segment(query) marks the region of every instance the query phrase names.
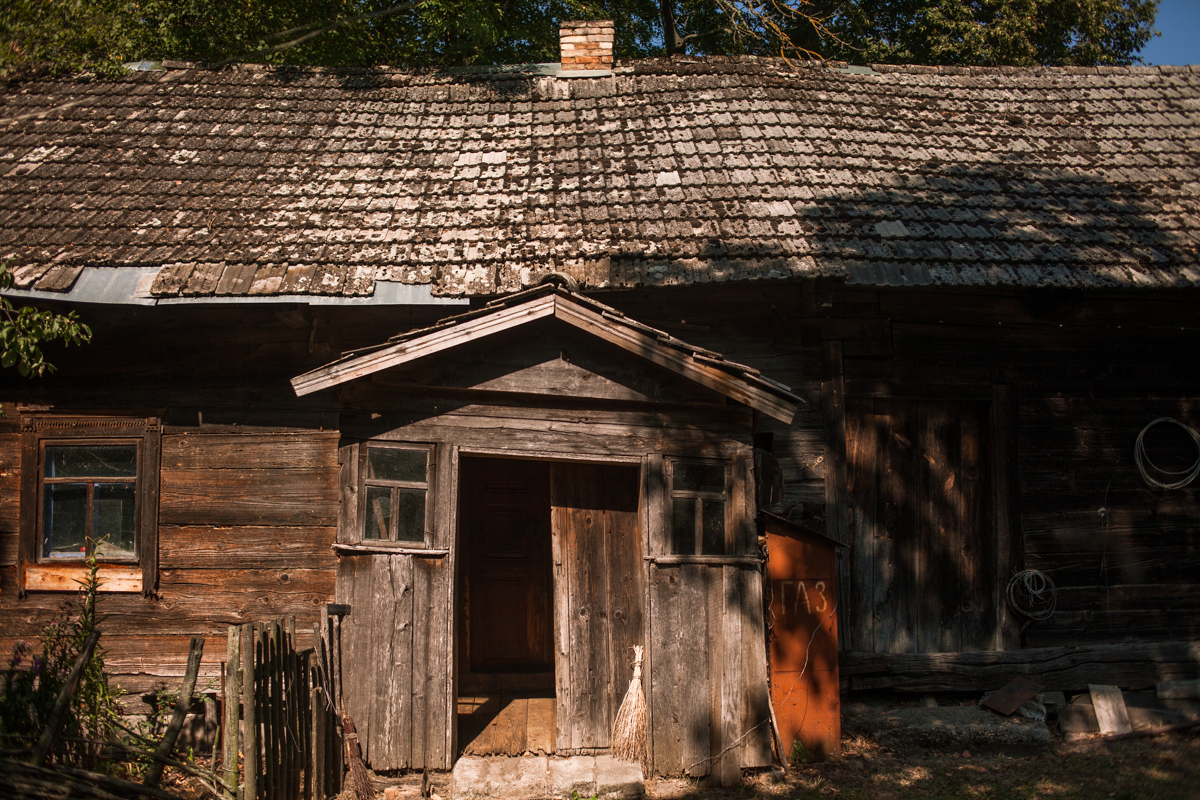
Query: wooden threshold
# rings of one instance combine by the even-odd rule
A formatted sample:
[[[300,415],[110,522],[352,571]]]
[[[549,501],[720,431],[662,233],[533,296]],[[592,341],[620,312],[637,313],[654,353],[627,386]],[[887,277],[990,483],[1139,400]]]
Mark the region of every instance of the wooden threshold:
[[[508,756],[513,757],[529,754],[553,755],[555,750],[556,701],[554,697],[459,696],[458,701],[459,731],[465,742],[462,751],[464,755],[481,756]]]

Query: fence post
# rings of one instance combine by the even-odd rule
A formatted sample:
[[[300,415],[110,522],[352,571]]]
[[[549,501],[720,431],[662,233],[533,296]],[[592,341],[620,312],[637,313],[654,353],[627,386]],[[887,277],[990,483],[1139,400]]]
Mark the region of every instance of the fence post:
[[[295,675],[297,682],[297,689],[296,693],[301,713],[298,719],[298,749],[303,767],[303,800],[313,800],[313,775],[316,761],[312,758],[312,721],[314,712],[311,700],[312,677],[311,662],[312,650],[307,649],[298,653],[298,663]]]
[[[227,800],[237,800],[238,772],[238,735],[240,696],[239,685],[239,646],[237,626],[230,626],[228,633],[227,654],[225,666],[224,726],[223,756],[224,783],[231,789],[223,790]]]
[[[331,743],[333,747],[331,768],[334,780],[333,793],[340,794],[344,787],[345,770],[348,764],[345,760],[345,750],[343,740],[344,732],[341,727],[341,712],[344,703],[343,696],[342,677],[341,616],[336,615],[332,617],[329,638],[330,643],[329,666],[333,688],[332,709],[332,724],[330,725]]]
[[[256,685],[254,627],[253,623],[247,623],[241,626],[241,660],[243,679],[242,691],[245,734],[245,745],[243,749],[245,776],[243,794],[243,800],[256,800],[258,791],[257,782],[259,771],[259,741],[255,703],[255,683]]]

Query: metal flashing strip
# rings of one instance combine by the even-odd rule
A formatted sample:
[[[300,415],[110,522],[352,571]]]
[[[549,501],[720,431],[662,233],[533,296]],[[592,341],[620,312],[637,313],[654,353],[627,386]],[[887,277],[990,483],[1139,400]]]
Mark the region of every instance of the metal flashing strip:
[[[612,69],[590,70],[563,70],[560,62],[481,67],[452,68],[446,71],[450,74],[481,75],[516,75],[545,76],[561,78],[584,78],[611,77],[614,73]]]
[[[2,290],[0,294],[14,300],[24,299],[107,305],[135,305],[140,306],[183,305],[302,304],[313,306],[335,306],[438,305],[469,306],[469,299],[456,297],[437,297],[432,294],[430,286],[422,284],[406,284],[390,281],[376,281],[374,295],[357,296],[290,294],[247,296],[207,296],[156,298],[149,295],[149,288],[160,267],[85,267],[69,292],[61,292],[15,289]]]
[[[843,67],[830,67],[831,71],[843,74],[855,75],[882,76],[882,73],[877,72],[873,68],[866,66],[847,65]]]

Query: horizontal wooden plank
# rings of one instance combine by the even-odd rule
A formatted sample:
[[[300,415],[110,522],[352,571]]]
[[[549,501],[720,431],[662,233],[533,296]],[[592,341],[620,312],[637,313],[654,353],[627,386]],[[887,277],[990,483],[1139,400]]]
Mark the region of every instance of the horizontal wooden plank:
[[[87,564],[31,564],[25,568],[25,591],[64,592],[78,593],[88,578],[89,572]],[[143,584],[141,567],[136,565],[99,564],[97,568],[97,577],[99,592],[141,592]]]
[[[988,691],[1004,686],[1014,675],[1026,676],[1044,684],[1047,690],[1080,691],[1098,680],[1107,680],[1126,689],[1152,688],[1159,680],[1176,680],[1200,677],[1200,641],[1186,640],[1152,644],[1139,642],[1068,647],[1040,647],[1021,650],[910,654],[842,653],[839,668],[853,690],[890,688],[910,692],[961,691]]]
[[[161,463],[164,470],[175,469],[304,469],[336,467],[338,433],[311,431],[297,434],[273,435],[195,433],[163,435]]]
[[[111,634],[170,635],[221,635],[229,625],[262,620],[277,616],[296,615],[298,626],[310,627],[319,618],[320,606],[333,600],[335,575],[328,570],[165,570],[161,573],[158,597],[148,598],[135,594],[102,594],[96,608],[104,620],[104,629]],[[5,619],[4,634],[27,638],[36,637],[60,608],[74,608],[77,598],[59,593],[31,593],[22,599],[17,597],[14,567],[0,568],[0,618]]]
[[[240,527],[159,525],[159,547],[160,565],[162,569],[191,568],[227,568],[235,566],[244,569],[290,568],[295,569],[335,569],[336,561],[329,548],[336,538],[336,528],[332,526],[282,527]]]
[[[449,441],[511,451],[534,450],[618,455],[643,454],[650,452],[721,456],[731,455],[748,442],[750,433],[748,429],[735,438],[724,432],[695,428],[688,430],[630,426],[613,423],[591,423],[584,414],[573,420],[542,420],[500,415],[497,409],[497,416],[448,414],[423,418],[383,415],[373,421],[363,417],[347,419],[343,432],[355,437],[392,439],[402,441]]]
[[[1196,617],[1200,624],[1200,615],[1193,612],[1200,611],[1200,585],[1194,578],[1190,581],[1173,584],[1164,583],[1144,584],[1117,584],[1104,587],[1103,583],[1080,586],[1060,587],[1057,592],[1059,609],[1065,610],[1106,609],[1111,610],[1120,609],[1158,611],[1166,613],[1181,613]]]
[[[350,407],[402,418],[422,419],[438,415],[451,415],[467,417],[491,417],[559,422],[579,422],[656,430],[667,429],[684,432],[697,429],[708,431],[745,431],[753,422],[752,412],[744,407],[703,403],[646,403],[620,402],[523,394],[505,394],[472,390],[392,388],[374,385],[347,387],[340,397]]]
[[[510,425],[508,420],[487,420],[474,424],[453,424],[452,417],[442,417],[425,423],[411,423],[380,434],[378,438],[402,441],[439,441],[461,445],[474,454],[493,454],[503,456],[526,455],[530,457],[563,458],[608,457],[634,459],[649,452],[661,452],[665,455],[720,458],[729,458],[743,448],[744,444],[720,437],[697,436],[689,439],[642,436],[631,433],[623,436],[599,434],[582,424],[574,431],[564,425],[561,430],[536,430],[522,424]]]
[[[688,564],[694,564],[716,566],[728,565],[749,566],[756,566],[761,565],[762,561],[761,557],[753,555],[662,555],[658,556],[644,556],[644,560],[652,562],[660,566],[676,566]]]
[[[389,547],[385,544],[357,544],[335,543],[330,546],[335,552],[356,553],[366,553],[392,555],[404,555],[420,557],[437,558],[449,555],[450,550],[444,549]]]
[[[1059,609],[1050,620],[1036,623],[1025,631],[1025,643],[1035,647],[1057,644],[1083,645],[1127,642],[1134,638],[1139,641],[1167,641],[1200,639],[1200,617],[1193,612],[1183,613],[1159,609],[1117,608]]]
[[[1036,569],[1048,574],[1058,586],[1066,587],[1126,583],[1147,583],[1168,584],[1191,583],[1200,573],[1200,555],[1193,546],[1134,549],[1133,550],[1043,553],[1026,550],[1024,557],[1024,566],[1029,569]]]
[[[164,469],[161,478],[159,522],[164,525],[194,526],[201,525],[228,526],[335,526],[338,504],[336,468],[311,469],[226,470],[222,469]]]

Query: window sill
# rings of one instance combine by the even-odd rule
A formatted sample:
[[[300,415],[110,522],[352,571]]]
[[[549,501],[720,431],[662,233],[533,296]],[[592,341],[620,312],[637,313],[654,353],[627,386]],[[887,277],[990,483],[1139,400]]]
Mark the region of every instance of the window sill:
[[[449,554],[449,549],[437,549],[417,548],[398,546],[381,543],[368,545],[360,544],[336,543],[330,546],[336,553],[356,553],[402,555],[429,557],[443,557]]]
[[[762,562],[761,557],[756,555],[664,555],[660,556],[647,556],[646,560],[660,566],[673,566],[691,564],[707,565],[752,566],[759,566]]]
[[[77,592],[86,579],[88,571],[87,565],[82,563],[73,564],[32,564],[25,567],[24,574],[24,590],[44,592]],[[142,567],[135,564],[100,564],[98,568],[99,591],[111,593],[140,593],[143,589]]]

